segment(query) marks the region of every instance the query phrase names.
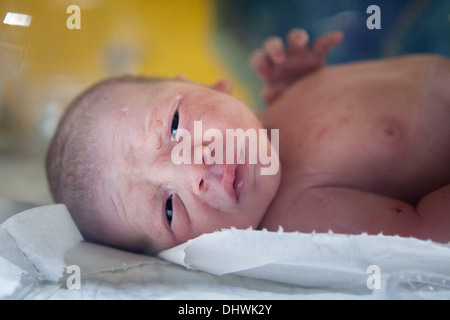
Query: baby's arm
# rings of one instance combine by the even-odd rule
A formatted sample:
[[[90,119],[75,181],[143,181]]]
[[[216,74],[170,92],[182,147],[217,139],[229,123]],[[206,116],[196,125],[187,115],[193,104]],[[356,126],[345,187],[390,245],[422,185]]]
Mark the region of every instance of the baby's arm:
[[[283,226],[284,231],[319,232],[327,232],[331,229],[334,233],[351,234],[359,234],[363,232],[370,234],[384,233],[386,235],[399,235],[405,237],[413,236],[422,239],[430,239],[441,242],[447,242],[450,238],[448,229],[450,225],[449,206],[443,207],[438,202],[434,203],[441,208],[438,215],[430,216],[427,211],[430,205],[426,203],[426,209],[419,204],[417,208],[400,200],[358,190],[338,187],[315,187],[307,190],[298,195],[295,200],[295,213],[291,210],[279,210],[275,214],[266,216],[262,222],[260,227],[276,231],[279,225]]]
[[[450,204],[448,196],[450,192],[450,185],[433,192],[423,198],[416,207],[400,200],[359,190],[339,187],[316,187],[305,190],[295,197],[295,207],[290,210],[280,210],[273,215],[266,216],[260,227],[276,231],[281,224],[285,231],[318,232],[327,232],[331,229],[334,233],[351,234],[359,234],[363,232],[370,234],[384,233],[386,235],[398,235],[406,237],[412,236],[421,239],[430,239],[444,243],[450,241]]]
[[[262,96],[264,100],[268,105],[272,103],[285,88],[312,70],[322,67],[325,64],[327,53],[342,41],[344,36],[342,32],[338,31],[326,34],[315,41],[311,48],[308,47],[309,37],[306,31],[302,29],[292,29],[286,37],[286,48],[281,38],[277,37],[271,37],[266,40],[264,44],[264,48],[254,51],[249,59],[250,66],[254,71],[260,75],[264,82],[264,86],[262,92]]]

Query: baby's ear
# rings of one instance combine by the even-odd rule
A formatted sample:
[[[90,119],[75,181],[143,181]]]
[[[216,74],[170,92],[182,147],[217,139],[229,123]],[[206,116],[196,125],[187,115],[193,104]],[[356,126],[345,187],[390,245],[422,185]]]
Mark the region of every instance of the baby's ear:
[[[191,81],[188,77],[183,74],[177,74],[175,77],[176,80],[179,80],[191,82]]]
[[[222,92],[222,93],[231,94],[233,89],[231,84],[228,80],[222,79],[209,87],[213,89]]]
[[[213,89],[226,94],[231,94],[233,89],[231,84],[228,80],[222,79],[211,85],[209,85],[209,88]],[[175,76],[175,80],[180,80],[190,82],[194,82],[183,74],[179,74]]]

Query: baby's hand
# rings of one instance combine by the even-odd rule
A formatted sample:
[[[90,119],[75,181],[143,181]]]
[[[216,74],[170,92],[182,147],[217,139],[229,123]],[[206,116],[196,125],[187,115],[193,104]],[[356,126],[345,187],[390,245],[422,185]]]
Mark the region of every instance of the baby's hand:
[[[283,43],[283,40],[278,37],[271,37],[266,40],[264,44],[264,48],[254,51],[248,60],[253,70],[261,76],[264,81],[264,86],[262,92],[262,96],[265,102],[269,104],[273,102],[285,88],[312,70],[322,67],[325,64],[327,53],[343,40],[344,34],[339,31],[332,32],[324,35],[317,39],[310,49],[308,46],[309,37],[306,31],[302,29],[292,29],[286,37],[286,47]]]

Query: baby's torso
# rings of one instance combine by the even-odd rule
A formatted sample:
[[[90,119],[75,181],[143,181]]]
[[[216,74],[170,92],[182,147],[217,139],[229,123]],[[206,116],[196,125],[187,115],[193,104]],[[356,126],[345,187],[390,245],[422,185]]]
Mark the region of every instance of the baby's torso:
[[[271,209],[277,211],[287,209],[295,211],[295,196],[311,187],[336,186],[361,190],[400,199],[413,204],[425,195],[450,182],[450,108],[441,91],[444,86],[436,80],[434,73],[438,71],[438,67],[432,58],[413,57],[392,60],[344,65],[322,69],[300,80],[287,90],[265,113],[262,118],[267,128],[279,129],[280,139],[279,147],[282,175],[280,187]]]

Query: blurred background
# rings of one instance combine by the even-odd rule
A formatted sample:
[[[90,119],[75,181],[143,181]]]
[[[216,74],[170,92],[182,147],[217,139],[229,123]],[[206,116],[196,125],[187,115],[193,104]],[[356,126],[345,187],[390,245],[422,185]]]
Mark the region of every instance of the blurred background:
[[[75,96],[92,83],[109,76],[128,73],[171,77],[181,73],[196,81],[210,84],[221,78],[228,78],[234,86],[234,95],[255,109],[264,107],[258,96],[261,83],[248,67],[247,58],[251,51],[260,47],[267,37],[273,35],[284,36],[292,27],[306,28],[312,40],[323,33],[338,29],[346,32],[346,40],[329,55],[329,64],[423,52],[436,53],[450,57],[450,0],[399,0],[395,1],[355,0],[326,1],[316,0],[165,0],[0,0],[0,125],[0,198],[42,204],[52,203],[47,188],[43,163],[46,149],[61,115],[67,105]],[[369,15],[366,10],[369,5],[378,5],[381,12],[381,29],[370,30],[365,26]],[[79,7],[79,29],[72,29],[76,12],[67,9],[71,4]]]

